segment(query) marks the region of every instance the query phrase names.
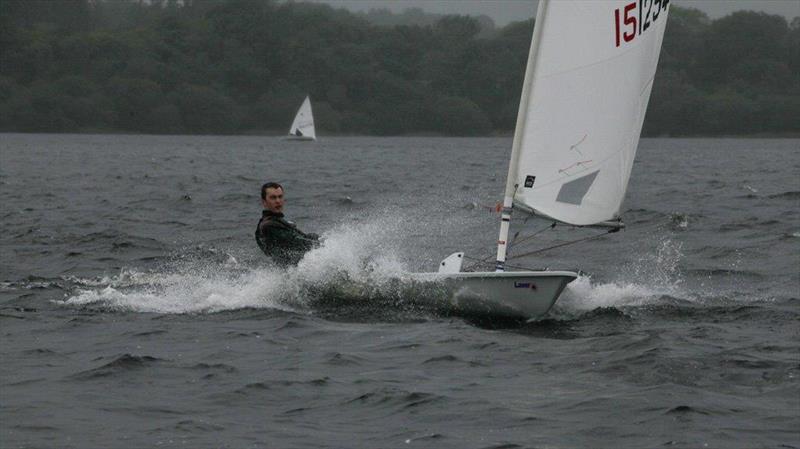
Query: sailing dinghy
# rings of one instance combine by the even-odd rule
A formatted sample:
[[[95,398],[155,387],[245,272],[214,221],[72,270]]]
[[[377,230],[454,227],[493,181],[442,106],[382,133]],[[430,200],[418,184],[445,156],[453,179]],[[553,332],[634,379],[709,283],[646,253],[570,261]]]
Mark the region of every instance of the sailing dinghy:
[[[626,191],[657,65],[669,8],[669,0],[613,0],[567,1],[540,0],[529,54],[516,125],[502,209],[495,272],[462,272],[464,253],[455,253],[442,262],[438,273],[419,274],[416,279],[446,289],[451,302],[449,307],[460,313],[511,317],[534,318],[546,313],[577,274],[570,271],[506,271],[509,228],[513,209],[572,226],[607,227],[614,231],[624,226],[619,213]]]
[[[310,100],[311,99],[307,96],[301,105],[291,125],[287,139],[297,141],[311,141],[316,140],[315,129]]]

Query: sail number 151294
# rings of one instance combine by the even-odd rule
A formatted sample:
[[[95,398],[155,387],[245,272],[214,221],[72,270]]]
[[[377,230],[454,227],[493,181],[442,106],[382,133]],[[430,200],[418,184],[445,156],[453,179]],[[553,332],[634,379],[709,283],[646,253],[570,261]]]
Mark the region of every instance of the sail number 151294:
[[[615,9],[614,13],[615,29],[615,39],[616,47],[620,46],[622,42],[630,42],[643,33],[657,20],[662,11],[666,10],[669,4],[670,0],[640,0],[629,3],[622,8]]]

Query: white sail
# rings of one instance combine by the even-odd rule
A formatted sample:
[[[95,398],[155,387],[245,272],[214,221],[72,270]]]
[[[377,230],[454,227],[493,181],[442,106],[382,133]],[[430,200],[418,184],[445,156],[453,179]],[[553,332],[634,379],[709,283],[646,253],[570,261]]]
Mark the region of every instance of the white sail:
[[[515,205],[566,223],[577,225],[591,225],[617,218],[626,190],[657,65],[669,7],[669,0],[542,0],[537,17],[515,135],[506,198],[512,196]]]
[[[314,123],[311,106],[310,98],[307,96],[301,105],[296,115],[289,131],[289,135],[292,137],[310,139],[316,139],[315,132]]]

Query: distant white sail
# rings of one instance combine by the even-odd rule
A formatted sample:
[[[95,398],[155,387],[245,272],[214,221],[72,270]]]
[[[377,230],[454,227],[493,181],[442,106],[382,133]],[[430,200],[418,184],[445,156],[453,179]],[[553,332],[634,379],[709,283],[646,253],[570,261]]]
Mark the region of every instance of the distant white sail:
[[[289,137],[314,140],[316,139],[314,123],[311,106],[310,99],[307,95],[300,107],[289,130]]]
[[[590,225],[617,218],[627,187],[656,69],[668,14],[669,0],[592,0],[552,1],[542,0],[535,25],[538,29],[534,35],[515,135],[509,179],[515,205],[569,224]]]

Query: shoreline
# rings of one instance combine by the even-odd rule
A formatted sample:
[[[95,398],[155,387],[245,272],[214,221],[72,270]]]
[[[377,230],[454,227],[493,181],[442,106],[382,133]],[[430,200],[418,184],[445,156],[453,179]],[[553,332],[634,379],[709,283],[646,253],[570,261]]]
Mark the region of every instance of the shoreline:
[[[161,136],[218,136],[267,137],[286,137],[286,133],[270,130],[249,130],[238,133],[222,134],[189,133],[157,134],[110,130],[88,129],[84,130],[61,132],[63,131],[38,131],[34,132],[24,131],[0,131],[0,135],[9,134],[96,135]],[[693,135],[662,135],[654,136],[642,135],[641,139],[800,139],[800,132],[785,132],[783,133],[726,134],[712,135],[707,134]],[[405,137],[412,138],[513,138],[513,132],[495,132],[490,134],[469,136],[463,135],[450,135],[428,132],[421,132],[392,135],[362,134],[334,133],[324,133],[317,139],[329,137],[337,138],[344,137],[370,137],[379,138],[384,137],[401,138]]]

